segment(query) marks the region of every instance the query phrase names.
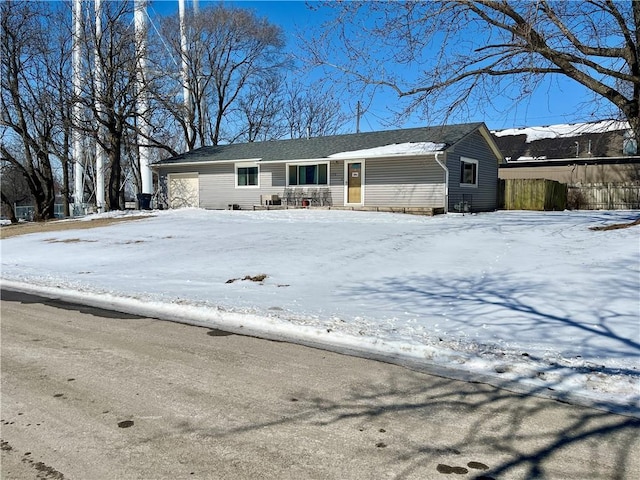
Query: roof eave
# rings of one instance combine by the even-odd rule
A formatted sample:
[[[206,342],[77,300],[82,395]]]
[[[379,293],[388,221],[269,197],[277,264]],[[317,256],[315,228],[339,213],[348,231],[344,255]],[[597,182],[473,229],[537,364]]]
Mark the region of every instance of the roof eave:
[[[310,158],[291,159],[281,160],[264,160],[260,158],[246,159],[243,158],[235,159],[200,161],[176,162],[172,163],[159,163],[150,166],[154,169],[173,167],[194,166],[209,165],[225,163],[250,163],[250,162],[262,164],[311,163],[320,163],[332,161],[365,160],[395,158],[405,158],[430,156],[447,151],[449,147],[435,151],[415,153],[390,154],[374,155],[350,156],[337,156]]]
[[[262,160],[258,163],[263,164],[268,164],[291,163],[316,163],[327,162],[333,159],[326,157],[319,157],[317,158],[311,158],[295,159],[281,160],[283,159],[275,160]]]
[[[182,166],[205,165],[209,165],[223,163],[240,163],[261,162],[262,158],[248,158],[246,159],[223,160],[191,161],[176,162],[162,163],[158,163],[150,165],[151,169],[156,169],[165,167]]]

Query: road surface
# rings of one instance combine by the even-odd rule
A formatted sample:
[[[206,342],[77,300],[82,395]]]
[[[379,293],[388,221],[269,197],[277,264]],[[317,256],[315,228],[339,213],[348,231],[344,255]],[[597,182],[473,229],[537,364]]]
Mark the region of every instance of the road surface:
[[[636,478],[640,470],[640,420],[549,400],[519,395],[482,384],[466,383],[415,372],[396,366],[294,345],[228,334],[220,331],[116,313],[4,291],[1,302],[1,479],[422,479],[615,479]]]

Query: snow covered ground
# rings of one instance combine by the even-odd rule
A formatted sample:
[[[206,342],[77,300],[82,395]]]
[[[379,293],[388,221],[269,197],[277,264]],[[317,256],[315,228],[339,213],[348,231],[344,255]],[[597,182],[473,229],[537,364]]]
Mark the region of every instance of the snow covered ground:
[[[2,286],[120,310],[312,345],[379,358],[457,378],[468,379],[640,415],[640,227],[594,232],[589,227],[635,220],[639,212],[513,212],[425,217],[396,214],[314,210],[292,210],[255,212],[187,209],[155,212],[147,218],[94,229],[41,233],[4,239],[1,243]],[[266,274],[264,281],[244,279]]]

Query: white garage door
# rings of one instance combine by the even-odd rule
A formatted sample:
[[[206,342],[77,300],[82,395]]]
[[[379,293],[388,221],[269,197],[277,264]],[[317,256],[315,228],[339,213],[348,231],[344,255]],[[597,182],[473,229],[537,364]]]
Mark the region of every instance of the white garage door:
[[[169,174],[169,208],[199,207],[199,182],[198,173],[186,173],[184,174]]]

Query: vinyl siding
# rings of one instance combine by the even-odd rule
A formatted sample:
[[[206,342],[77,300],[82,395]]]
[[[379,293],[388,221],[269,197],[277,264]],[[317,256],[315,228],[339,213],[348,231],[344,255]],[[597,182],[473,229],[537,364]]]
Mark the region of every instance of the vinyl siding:
[[[458,143],[451,151],[447,152],[447,167],[449,171],[449,211],[454,212],[454,205],[464,199],[471,202],[472,211],[491,211],[497,209],[498,175],[498,161],[482,135],[477,131]],[[478,187],[460,186],[461,156],[478,161]]]
[[[235,177],[234,164],[230,163],[224,163],[225,164],[208,165],[200,167],[200,205],[202,208],[215,209],[225,209],[230,204],[237,204],[249,202],[254,202],[250,199],[256,195],[259,196],[257,188],[240,189],[240,194],[235,194]]]
[[[201,193],[201,207],[211,209],[226,209],[231,204],[236,204],[242,209],[251,209],[256,205],[261,205],[261,195],[278,195],[283,196],[285,185],[285,176],[286,170],[284,164],[260,164],[259,169],[259,187],[235,187],[235,163],[225,163],[201,169],[200,177]]]
[[[344,181],[345,181],[344,174],[344,162],[340,161],[331,161],[329,167],[329,186],[331,193],[331,206],[342,206],[344,203],[345,190]]]
[[[373,207],[442,207],[444,203],[444,171],[431,156],[424,158],[398,159],[384,159],[366,160],[364,174],[365,185],[364,196],[364,206]]]
[[[237,205],[242,209],[252,209],[254,205],[260,205],[262,195],[279,195],[282,199],[286,185],[286,164],[260,164],[259,169],[259,187],[235,187],[235,163],[225,163],[198,166],[199,178],[199,207],[209,209],[227,209],[229,205]],[[342,205],[343,200],[343,178],[342,163],[332,162],[329,168],[330,187],[332,198],[332,205]],[[193,172],[194,166],[178,168],[164,169],[160,172],[160,185],[166,190],[167,173]]]

